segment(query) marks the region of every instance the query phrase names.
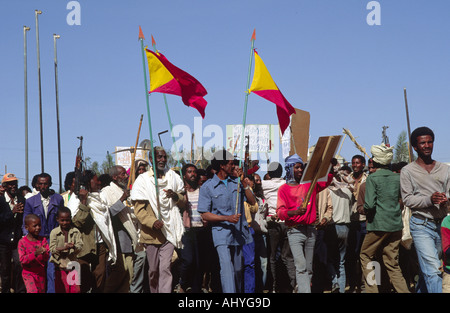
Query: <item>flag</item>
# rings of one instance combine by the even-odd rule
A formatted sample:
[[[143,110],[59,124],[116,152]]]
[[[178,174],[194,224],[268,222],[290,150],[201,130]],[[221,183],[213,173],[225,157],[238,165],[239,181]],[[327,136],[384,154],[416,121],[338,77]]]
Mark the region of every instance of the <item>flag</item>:
[[[282,135],[290,123],[290,116],[295,113],[295,109],[287,100],[283,95],[275,83],[261,58],[256,51],[254,51],[255,59],[255,69],[252,83],[249,92],[252,92],[262,97],[267,100],[272,102],[276,104],[278,119]]]
[[[150,89],[149,93],[157,92],[181,96],[183,103],[187,106],[197,109],[203,119],[205,116],[205,110],[207,102],[203,97],[208,93],[201,83],[189,74],[170,63],[162,53],[158,52],[156,53],[150,50],[146,49],[148,64],[150,75]]]

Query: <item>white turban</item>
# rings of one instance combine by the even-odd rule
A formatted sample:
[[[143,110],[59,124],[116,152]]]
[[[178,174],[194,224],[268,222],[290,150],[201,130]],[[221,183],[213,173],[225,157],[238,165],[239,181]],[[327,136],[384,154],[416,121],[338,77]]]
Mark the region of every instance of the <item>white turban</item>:
[[[393,158],[393,151],[394,147],[388,147],[383,143],[380,145],[373,145],[371,148],[371,152],[373,157],[373,161],[380,164],[385,165],[386,165],[390,164]]]

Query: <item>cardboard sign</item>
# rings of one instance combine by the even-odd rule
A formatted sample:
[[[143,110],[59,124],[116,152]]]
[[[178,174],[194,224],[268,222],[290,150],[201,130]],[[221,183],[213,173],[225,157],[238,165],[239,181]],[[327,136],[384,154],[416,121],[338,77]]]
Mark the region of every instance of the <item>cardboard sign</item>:
[[[330,170],[331,164],[331,160],[335,155],[338,147],[341,140],[342,136],[334,136],[320,137],[316,145],[311,158],[307,165],[301,180],[300,184],[311,182],[305,200],[302,204],[302,208],[306,208],[316,184],[319,180],[327,179]]]
[[[115,160],[115,164],[118,165],[122,166],[126,169],[128,170],[131,166],[131,161],[132,157],[131,150],[133,147],[116,146],[114,154],[116,155]],[[135,159],[145,159],[146,152],[145,150],[137,149],[136,152]]]
[[[318,140],[310,160],[307,165],[306,169],[305,169],[300,183],[306,183],[310,182],[315,184],[316,182],[327,178],[331,165],[331,160],[335,155],[342,137],[341,135],[336,135],[334,136],[330,136],[320,137]]]
[[[246,139],[248,135],[249,141],[249,152],[266,153],[270,153],[273,151],[274,139],[275,132],[274,131],[274,125],[266,124],[248,124],[245,126],[244,139],[244,148],[247,143]],[[227,150],[234,154],[240,155],[241,151],[241,147],[242,125],[239,124],[235,125],[226,125],[227,146]]]
[[[291,115],[290,134],[290,155],[297,153],[303,160],[307,160],[308,158],[309,137],[310,121],[310,113],[299,109],[295,108],[296,114]]]

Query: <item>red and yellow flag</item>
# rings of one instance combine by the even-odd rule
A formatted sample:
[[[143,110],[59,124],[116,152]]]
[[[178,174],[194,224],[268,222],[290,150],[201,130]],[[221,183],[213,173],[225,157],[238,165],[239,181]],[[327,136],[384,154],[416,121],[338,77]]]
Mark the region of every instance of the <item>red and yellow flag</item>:
[[[283,95],[275,83],[261,58],[256,51],[254,51],[255,61],[255,67],[253,79],[249,92],[252,92],[262,97],[267,100],[272,102],[276,104],[277,110],[277,114],[280,127],[282,135],[290,123],[290,116],[295,113],[295,109],[287,100]]]
[[[146,49],[148,64],[150,75],[150,93],[156,92],[170,94],[182,97],[182,100],[185,105],[197,109],[203,118],[205,117],[205,109],[208,102],[203,98],[208,93],[201,83],[189,74],[185,72],[169,62],[163,54],[159,52],[156,53],[150,50]]]

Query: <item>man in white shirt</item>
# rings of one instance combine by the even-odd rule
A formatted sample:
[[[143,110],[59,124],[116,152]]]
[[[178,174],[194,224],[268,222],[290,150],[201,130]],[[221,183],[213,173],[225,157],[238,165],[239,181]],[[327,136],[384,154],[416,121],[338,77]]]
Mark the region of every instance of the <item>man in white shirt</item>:
[[[277,259],[276,257],[278,248],[281,249],[280,257],[287,271],[290,281],[290,286],[293,290],[296,284],[295,271],[295,266],[294,261],[287,236],[287,228],[283,221],[279,220],[276,212],[277,208],[278,190],[280,186],[287,182],[282,177],[283,169],[281,164],[277,162],[273,162],[269,164],[268,170],[269,180],[263,180],[261,181],[263,191],[268,207],[267,223],[269,244],[270,248],[269,255],[270,268],[273,279],[273,287],[272,292],[276,292],[279,284],[277,272]]]

